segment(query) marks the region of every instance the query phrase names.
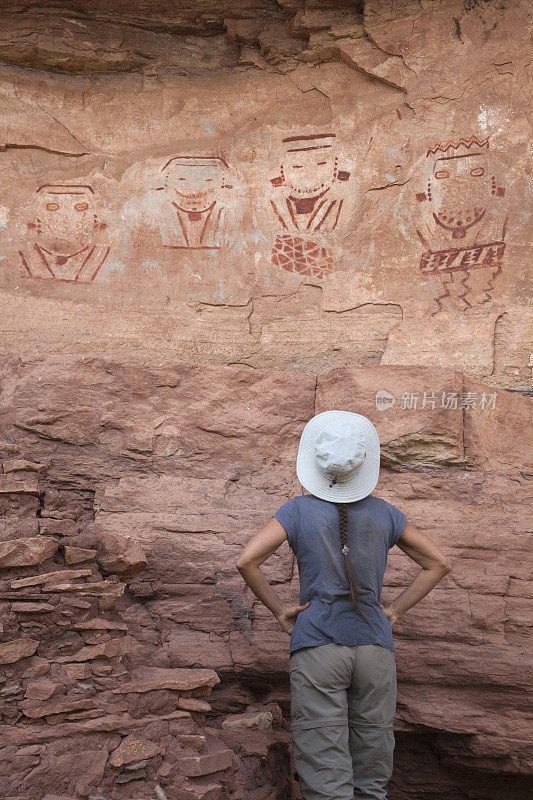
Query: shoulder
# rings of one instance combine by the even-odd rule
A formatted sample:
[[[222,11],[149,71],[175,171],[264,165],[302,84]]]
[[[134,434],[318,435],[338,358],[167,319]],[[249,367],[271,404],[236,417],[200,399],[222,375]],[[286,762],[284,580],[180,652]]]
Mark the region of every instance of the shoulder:
[[[401,535],[407,521],[407,517],[405,513],[392,504],[381,498],[373,498],[376,502],[376,508],[381,509],[381,512],[388,521],[389,527],[389,549],[397,542]]]
[[[405,513],[391,503],[381,498],[372,495],[367,498],[369,502],[367,507],[371,512],[375,516],[383,521],[388,521],[395,528],[399,526],[403,527],[407,519]]]
[[[283,508],[287,507],[296,508],[310,508],[317,505],[331,505],[330,503],[310,494],[301,494],[293,497],[286,501],[281,507]]]
[[[389,513],[400,510],[392,504],[382,498],[372,495],[367,498],[369,501],[369,507],[374,509],[377,511]]]
[[[314,495],[310,494],[302,494],[298,498],[303,506],[308,506],[310,507],[317,504],[322,505],[330,505],[328,502]]]
[[[306,494],[298,497],[298,507],[302,515],[306,515],[320,513],[329,512],[333,509],[336,514],[336,507],[334,503],[330,502],[311,494]]]
[[[296,509],[298,506],[302,496],[297,495],[287,500],[280,506],[278,510],[285,509]]]
[[[293,549],[296,544],[298,533],[300,526],[300,520],[301,514],[300,512],[302,496],[294,496],[280,506],[273,516],[282,525],[286,532],[289,544]]]
[[[296,496],[289,499],[281,505],[273,515],[274,518],[278,519],[284,527],[287,527],[287,522],[293,521],[299,517],[300,509],[301,496]]]

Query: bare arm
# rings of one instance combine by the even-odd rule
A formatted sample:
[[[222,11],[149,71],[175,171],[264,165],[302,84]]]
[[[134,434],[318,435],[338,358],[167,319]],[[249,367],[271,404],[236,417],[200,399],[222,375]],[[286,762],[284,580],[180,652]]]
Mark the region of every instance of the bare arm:
[[[412,607],[431,591],[452,568],[451,564],[446,555],[432,540],[410,522],[406,522],[404,529],[396,544],[401,549],[422,568],[411,584],[394,599],[389,606],[382,607],[392,625],[406,611]]]
[[[286,531],[276,518],[271,518],[246,544],[236,563],[236,567],[256,597],[271,611],[285,631],[290,634],[294,625],[294,620],[299,612],[308,607],[309,603],[303,605],[285,605],[270,584],[259,566],[287,539]]]

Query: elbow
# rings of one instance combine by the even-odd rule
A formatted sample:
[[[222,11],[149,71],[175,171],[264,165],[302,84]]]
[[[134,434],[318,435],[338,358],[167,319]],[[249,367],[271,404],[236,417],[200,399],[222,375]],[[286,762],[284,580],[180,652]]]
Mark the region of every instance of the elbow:
[[[443,553],[440,554],[442,555],[432,558],[430,563],[423,568],[430,570],[436,574],[438,573],[442,577],[447,574],[452,570],[452,565],[450,561],[447,556]]]
[[[257,562],[249,560],[239,560],[235,564],[236,568],[243,577],[248,574],[255,569],[259,568],[259,564]]]

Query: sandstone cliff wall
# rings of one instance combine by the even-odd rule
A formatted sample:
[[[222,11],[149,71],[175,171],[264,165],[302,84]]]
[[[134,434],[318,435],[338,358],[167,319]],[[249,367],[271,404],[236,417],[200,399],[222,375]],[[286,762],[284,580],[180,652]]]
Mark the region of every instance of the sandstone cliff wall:
[[[2,3],[0,47],[1,134],[0,295],[4,347],[26,355],[66,352],[171,360],[178,356],[209,363],[240,363],[258,368],[321,372],[342,364],[420,364],[458,369],[493,386],[528,387],[531,371],[527,276],[531,186],[528,159],[531,7],[527,0],[481,0],[414,2],[283,2],[113,3]]]
[[[531,5],[524,0],[314,2],[298,0],[163,2],[5,0],[0,11],[0,463],[0,794],[3,800],[290,800],[300,798],[289,734],[288,637],[245,586],[233,564],[245,541],[286,498],[300,491],[294,468],[299,434],[310,415],[330,407],[363,412],[376,424],[383,446],[379,494],[402,509],[448,553],[455,569],[395,630],[399,687],[392,800],[523,800],[532,766],[527,725],[528,500],[531,360],[531,315],[528,295],[531,185],[528,151],[531,73]],[[282,597],[297,599],[298,567],[286,545],[264,567]],[[396,548],[390,555],[383,598],[392,597],[413,578],[417,568]]]
[[[523,432],[530,422],[530,399],[474,383],[456,371],[410,367],[343,368],[318,377],[179,363],[170,369],[128,367],[107,360],[55,357],[26,363],[14,358],[4,361],[1,403],[3,473],[0,477],[3,513],[0,548],[2,744],[3,795],[32,800],[60,787],[67,796],[139,798],[159,784],[171,798],[284,798],[299,795],[290,760],[288,661],[288,637],[245,586],[234,565],[243,543],[297,488],[293,465],[300,429],[313,412],[341,405],[374,417],[383,446],[380,495],[397,504],[448,553],[455,569],[429,596],[403,618],[395,633],[399,686],[396,769],[391,789],[395,798],[465,797],[476,798],[527,797],[519,776],[529,772],[527,737],[527,518]],[[490,407],[442,408],[436,403],[375,412],[376,390],[410,396],[413,385],[432,395],[491,396]],[[268,576],[284,599],[298,598],[297,565],[287,544],[265,565]],[[384,601],[408,584],[417,568],[397,549],[389,554]]]

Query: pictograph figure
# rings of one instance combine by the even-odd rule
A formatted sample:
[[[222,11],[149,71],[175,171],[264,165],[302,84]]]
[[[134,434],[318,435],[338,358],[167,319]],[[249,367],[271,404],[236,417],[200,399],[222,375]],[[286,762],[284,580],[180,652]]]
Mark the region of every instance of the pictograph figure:
[[[333,260],[327,242],[328,236],[338,225],[344,200],[340,184],[348,180],[351,173],[339,169],[335,145],[336,134],[320,133],[306,136],[293,136],[283,139],[284,154],[279,176],[271,181],[274,191],[270,201],[271,210],[282,231],[276,237],[271,256],[273,264],[289,271],[320,278],[325,276],[332,270]]]
[[[27,223],[29,242],[25,248],[18,251],[26,273],[25,277],[75,282],[92,282],[108,256],[110,248],[101,241],[103,232],[107,227],[106,223],[100,221],[95,209],[94,194],[92,187],[88,185],[47,184],[36,189],[35,220]]]
[[[229,191],[233,188],[227,181],[228,165],[224,159],[218,156],[177,156],[170,159],[161,170],[165,179],[165,183],[161,190],[165,192],[165,199],[161,208],[161,229],[163,242],[166,247],[177,249],[219,249],[224,246],[227,223]]]
[[[498,184],[490,168],[489,149],[489,137],[473,137],[433,145],[427,152],[427,190],[416,195],[418,202],[427,204],[425,218],[417,230],[417,234],[425,249],[419,265],[423,274],[436,276],[442,291],[435,299],[438,307],[433,315],[442,311],[446,299],[462,310],[491,301],[495,278],[502,270],[507,220],[498,204],[506,190]]]

